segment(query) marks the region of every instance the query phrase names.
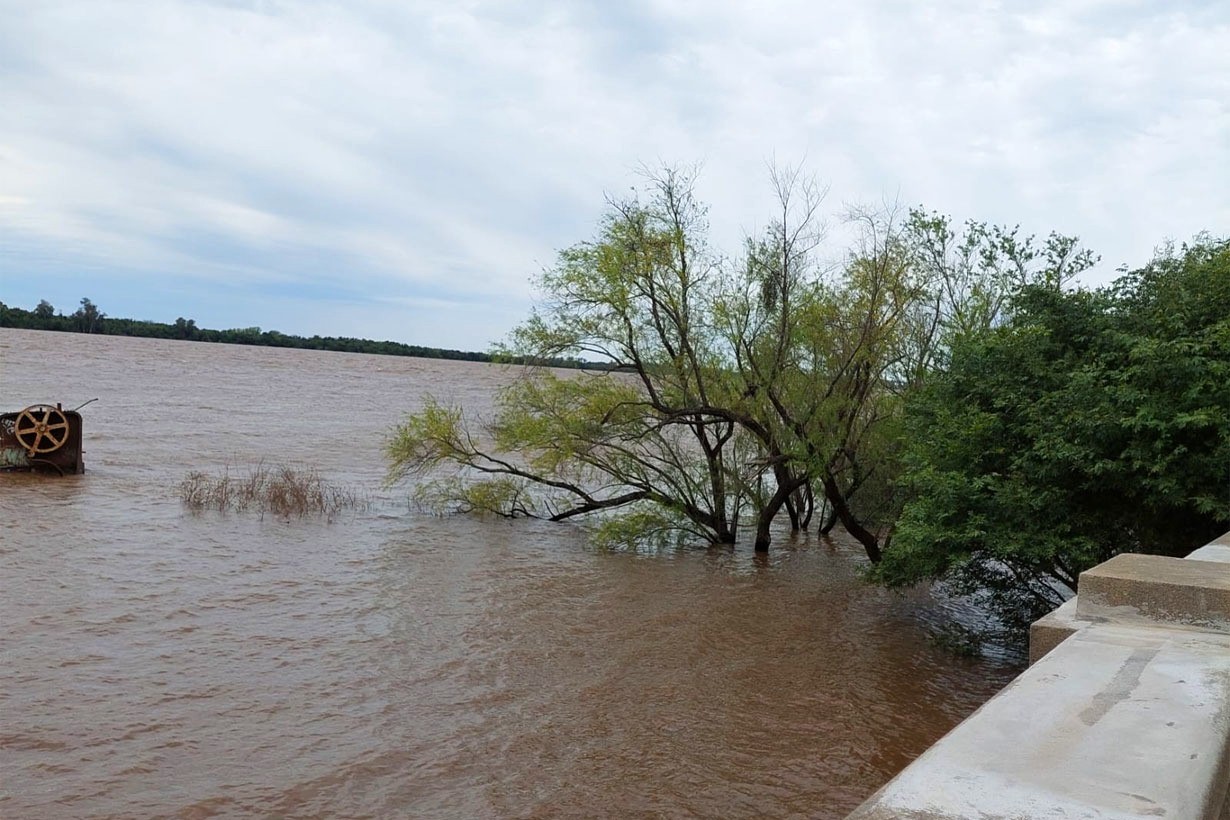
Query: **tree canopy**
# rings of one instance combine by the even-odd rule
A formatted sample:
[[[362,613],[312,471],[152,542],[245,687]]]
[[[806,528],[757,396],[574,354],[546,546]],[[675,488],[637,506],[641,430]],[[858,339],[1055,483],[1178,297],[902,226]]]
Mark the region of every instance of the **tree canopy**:
[[[1029,285],[1016,294],[1006,323],[960,339],[946,368],[910,401],[904,427],[903,471],[900,482],[909,495],[892,546],[876,573],[892,585],[942,577],[961,591],[985,593],[1011,621],[1023,622],[1054,607],[1076,585],[1078,573],[1122,551],[1182,555],[1216,536],[1230,524],[1230,243],[1204,236],[1192,244],[1163,250],[1149,265],[1126,274],[1112,286],[1092,293]]]
[[[388,445],[392,481],[412,474],[429,476],[419,492],[441,507],[561,519],[602,512],[602,530],[672,532],[728,544],[750,529],[757,550],[769,548],[772,524],[784,510],[793,529],[808,527],[817,505],[858,539],[873,562],[880,559],[901,500],[893,483],[905,399],[941,361],[953,336],[995,322],[1011,289],[1026,283],[1057,282],[1089,261],[1072,240],[1053,236],[1043,251],[1014,231],[972,223],[959,232],[945,218],[919,211],[856,211],[849,216],[858,240],[835,268],[820,264],[822,188],[796,169],[774,169],[771,178],[778,208],[761,234],[748,238],[741,255],[728,259],[709,246],[705,208],[695,199],[691,172],[669,167],[648,175],[640,195],[612,202],[594,240],[567,248],[538,281],[543,302],[505,345],[503,353],[529,359],[596,354],[612,363],[611,374],[579,380],[535,369],[500,394],[494,418],[478,419],[432,398],[395,430]]]

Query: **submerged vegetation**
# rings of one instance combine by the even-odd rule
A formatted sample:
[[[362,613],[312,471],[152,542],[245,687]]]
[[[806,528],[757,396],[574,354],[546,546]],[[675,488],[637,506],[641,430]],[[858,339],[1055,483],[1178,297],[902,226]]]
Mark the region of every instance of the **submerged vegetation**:
[[[363,511],[371,504],[366,494],[356,489],[331,483],[322,478],[316,470],[285,465],[271,466],[260,463],[241,476],[232,475],[228,469],[220,475],[210,475],[197,471],[190,472],[178,486],[178,494],[185,505],[195,511],[211,510],[270,514],[283,518],[317,516],[330,521],[345,510]]]
[[[853,211],[847,218],[856,240],[835,268],[822,264],[821,188],[794,169],[772,175],[778,211],[735,257],[709,246],[705,208],[694,198],[691,173],[668,167],[649,175],[640,194],[611,203],[594,239],[566,249],[538,281],[543,301],[499,353],[525,360],[596,355],[612,363],[613,372],[565,375],[534,367],[498,394],[494,416],[484,419],[430,396],[392,432],[387,447],[391,482],[415,476],[419,495],[437,509],[551,519],[591,518],[598,538],[621,542],[671,537],[727,544],[749,536],[758,552],[769,549],[773,524],[783,515],[793,530],[841,526],[862,544],[877,580],[892,586],[939,579],[960,592],[985,596],[1009,622],[1022,622],[1059,599],[1081,571],[1120,550],[1178,553],[1199,546],[1230,520],[1230,244],[1205,235],[1096,293],[1071,289],[1070,281],[1098,260],[1070,236],[1022,237],[1016,229],[971,222],[961,226],[926,210]]]

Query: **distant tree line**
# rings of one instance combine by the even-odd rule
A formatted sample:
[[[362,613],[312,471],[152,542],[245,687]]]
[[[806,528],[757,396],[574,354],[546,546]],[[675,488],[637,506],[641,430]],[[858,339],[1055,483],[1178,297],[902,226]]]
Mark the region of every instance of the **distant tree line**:
[[[0,303],[0,327],[82,333],[319,350],[482,362],[529,363],[571,368],[606,369],[608,365],[573,358],[553,357],[541,359],[410,345],[392,341],[378,341],[348,337],[318,336],[306,337],[253,327],[218,330],[198,327],[194,319],[179,317],[172,323],[106,316],[89,298],[82,298],[77,310],[66,316],[46,300],[41,300],[32,311]]]

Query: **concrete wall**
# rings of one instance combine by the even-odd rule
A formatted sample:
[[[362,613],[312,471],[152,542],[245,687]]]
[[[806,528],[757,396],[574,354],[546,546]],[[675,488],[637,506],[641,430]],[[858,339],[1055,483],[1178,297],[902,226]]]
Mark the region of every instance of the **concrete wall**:
[[[1031,632],[1031,666],[1010,685],[932,747],[859,808],[849,818],[1167,818],[1171,820],[1230,819],[1227,787],[1230,782],[1230,537],[1229,533],[1184,559],[1124,554],[1081,574],[1078,596],[1035,624]]]

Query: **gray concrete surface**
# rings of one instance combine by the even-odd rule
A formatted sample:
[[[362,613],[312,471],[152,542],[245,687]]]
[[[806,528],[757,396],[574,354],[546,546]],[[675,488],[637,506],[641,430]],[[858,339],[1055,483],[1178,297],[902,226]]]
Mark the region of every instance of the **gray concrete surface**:
[[[931,748],[849,816],[856,820],[888,818],[1168,818],[1172,820],[1230,820],[1227,786],[1230,781],[1230,537],[1230,533],[1184,559],[1158,559],[1154,556],[1122,555],[1082,575],[1079,596],[1035,624],[1031,634],[1031,666],[1010,685]]]
[[[1081,574],[1076,615],[1082,619],[1111,621],[1123,623],[1140,620],[1175,624],[1230,632],[1230,568],[1221,562],[1175,558],[1155,555],[1121,554]]]
[[[912,817],[953,818],[1212,818],[1218,815],[1225,792],[1226,741],[1230,731],[1230,636],[1170,629],[1143,629],[1101,625],[1087,628],[1063,642],[917,760],[851,818]]]
[[[1033,664],[1064,640],[1092,622],[1078,618],[1076,611],[1078,601],[1074,597],[1052,612],[1032,624],[1030,628],[1029,641],[1029,664]]]

